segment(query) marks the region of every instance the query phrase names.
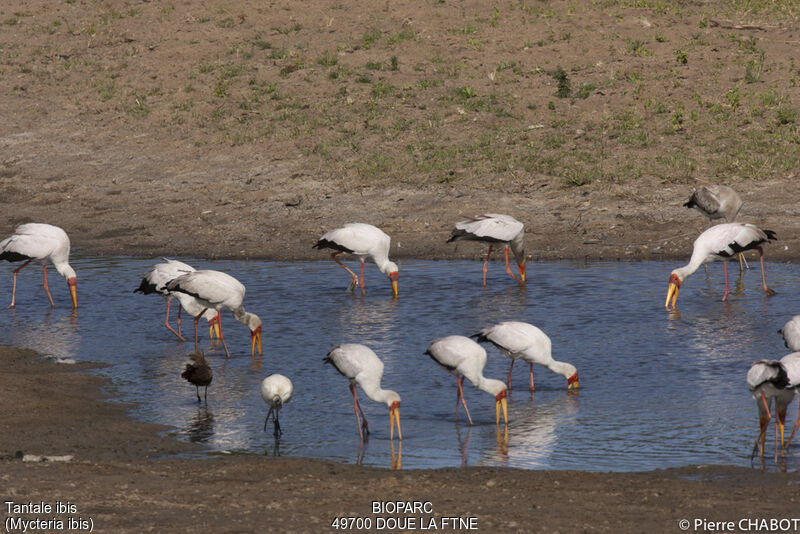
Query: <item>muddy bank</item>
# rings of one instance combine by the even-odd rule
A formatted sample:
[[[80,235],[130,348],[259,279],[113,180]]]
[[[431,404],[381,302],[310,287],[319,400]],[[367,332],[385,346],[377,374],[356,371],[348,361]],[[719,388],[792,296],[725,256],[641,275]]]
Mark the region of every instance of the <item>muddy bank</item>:
[[[97,532],[191,532],[204,527],[221,532],[315,532],[336,530],[330,525],[338,517],[357,517],[377,524],[378,518],[393,516],[428,524],[433,519],[441,530],[445,517],[456,517],[483,530],[522,532],[674,532],[680,519],[733,521],[761,518],[790,518],[797,514],[800,477],[797,473],[767,473],[759,470],[729,467],[691,467],[643,473],[594,473],[567,471],[530,471],[481,467],[409,471],[372,468],[314,460],[254,455],[180,459],[174,455],[199,449],[161,436],[164,427],[132,422],[121,405],[100,401],[103,379],[78,372],[87,365],[65,365],[46,360],[29,350],[0,347],[6,386],[0,389],[0,416],[4,430],[0,434],[0,450],[4,498],[18,503],[68,501],[76,507],[73,512],[38,514],[7,513],[3,516],[69,521],[91,519]],[[428,501],[430,513],[373,514],[372,501]],[[69,461],[22,461],[24,455],[69,456]]]

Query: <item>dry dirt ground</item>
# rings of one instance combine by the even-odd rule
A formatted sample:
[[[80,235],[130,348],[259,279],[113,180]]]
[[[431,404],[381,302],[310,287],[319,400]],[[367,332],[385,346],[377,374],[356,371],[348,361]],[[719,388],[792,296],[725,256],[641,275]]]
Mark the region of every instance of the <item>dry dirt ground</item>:
[[[355,0],[316,2],[271,1],[6,0],[0,4],[0,235],[27,221],[49,222],[66,228],[76,249],[89,253],[290,259],[325,257],[310,247],[325,230],[348,221],[372,222],[391,234],[393,257],[479,258],[479,246],[443,244],[457,217],[490,211],[511,214],[527,224],[527,254],[533,259],[581,258],[686,259],[695,236],[709,224],[697,213],[681,207],[695,185],[723,182],[739,190],[745,203],[739,218],[778,232],[779,242],[767,248],[767,259],[797,259],[800,138],[798,133],[800,9],[794,1],[725,0],[664,2],[655,0],[529,1],[428,0],[424,2]],[[158,437],[155,428],[129,421],[121,408],[97,401],[98,380],[41,360],[26,351],[3,349],[4,387],[0,389],[0,447],[4,501],[69,501],[101,531],[326,531],[337,515],[371,517],[371,500],[431,500],[436,515],[475,516],[481,530],[560,532],[677,532],[679,518],[737,521],[741,518],[782,518],[797,514],[797,475],[728,468],[695,468],[638,474],[539,472],[481,468],[400,472],[303,460],[245,457],[202,460],[151,459],[183,450],[186,446]],[[29,463],[14,458],[16,453],[76,456],[71,462]]]
[[[481,247],[443,244],[461,213],[508,212],[528,225],[527,254],[533,258],[687,258],[695,235],[708,226],[703,216],[682,206],[696,184],[727,183],[740,191],[745,203],[739,218],[776,231],[781,242],[767,253],[772,260],[797,257],[800,71],[797,3],[789,1],[688,1],[498,2],[431,0],[426,2],[337,0],[306,5],[288,1],[223,3],[192,0],[171,3],[124,0],[10,0],[0,5],[0,117],[0,198],[3,204],[2,234],[21,222],[45,221],[67,228],[74,245],[87,252],[208,257],[321,258],[310,247],[325,230],[351,220],[373,223],[393,236],[393,256],[478,258]]]

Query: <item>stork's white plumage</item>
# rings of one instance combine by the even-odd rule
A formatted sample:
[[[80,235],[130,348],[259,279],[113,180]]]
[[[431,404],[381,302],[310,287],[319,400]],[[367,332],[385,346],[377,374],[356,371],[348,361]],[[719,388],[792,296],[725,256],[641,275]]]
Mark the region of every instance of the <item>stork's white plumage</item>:
[[[331,258],[335,261],[351,275],[352,279],[349,289],[351,291],[360,285],[362,294],[365,294],[364,281],[364,262],[369,258],[374,262],[381,272],[389,277],[394,298],[398,297],[398,286],[399,270],[397,265],[389,260],[388,256],[390,248],[390,237],[380,229],[372,225],[363,223],[349,223],[340,228],[332,230],[324,234],[313,247],[320,249],[328,248],[336,251],[331,254]],[[360,261],[360,281],[356,274],[342,263],[337,256],[342,253],[354,254]]]
[[[15,304],[15,296],[17,273],[32,261],[41,264],[43,268],[43,278],[44,288],[53,308],[54,303],[48,287],[46,261],[52,262],[58,273],[67,280],[73,306],[73,310],[77,308],[77,279],[75,271],[69,264],[70,242],[66,232],[62,229],[52,225],[40,223],[27,223],[17,227],[14,234],[0,242],[0,260],[6,260],[10,262],[25,261],[22,265],[13,271],[12,298],[9,308],[13,308]]]
[[[701,213],[711,220],[724,218],[728,222],[734,222],[742,206],[742,200],[736,191],[727,186],[714,184],[695,189],[691,197],[684,205],[686,208],[695,208]]]
[[[785,324],[783,328],[778,331],[783,337],[785,345],[788,349],[796,352],[800,350],[800,315],[795,315]]]
[[[783,357],[780,361],[763,359],[754,362],[748,372],[746,379],[748,387],[757,403],[760,422],[760,432],[756,444],[760,446],[760,456],[763,456],[767,426],[771,418],[770,405],[774,398],[776,417],[776,443],[778,428],[780,429],[781,447],[784,443],[784,431],[786,411],[789,404],[795,396],[795,389],[800,383],[800,352],[795,352]],[[797,382],[793,385],[791,381],[793,377]],[[792,378],[788,373],[791,368]]]
[[[800,352],[795,352],[781,358],[781,362],[786,371],[789,384],[788,384],[787,388],[794,392],[795,396],[800,395]],[[785,447],[787,450],[798,429],[798,425],[800,425],[800,407],[798,407],[798,417],[794,425],[792,433],[786,443]]]
[[[164,326],[180,339],[185,340],[181,333],[181,307],[194,317],[204,311],[196,299],[184,293],[168,291],[166,284],[182,274],[196,271],[193,267],[183,262],[162,257],[163,263],[156,264],[143,278],[138,288],[133,291],[145,294],[157,293],[167,302],[167,309]],[[211,310],[207,310],[201,315],[209,321],[209,336],[213,339],[215,328],[218,336],[217,314]],[[179,309],[177,319],[177,331],[169,325],[170,305],[173,300],[179,300]]]
[[[526,277],[525,267],[526,263],[524,247],[524,224],[509,215],[488,213],[469,218],[456,224],[447,243],[462,240],[488,242],[489,246],[486,258],[483,267],[483,285],[486,286],[486,279],[488,267],[488,262],[495,244],[502,244],[504,248],[506,269],[508,274],[520,282],[524,282]],[[519,267],[520,274],[518,278],[510,268],[508,252],[510,246]]]
[[[195,338],[195,349],[197,353],[197,323],[202,313],[209,309],[216,310],[219,329],[219,335],[226,352],[226,356],[230,356],[225,340],[221,325],[221,308],[227,308],[231,310],[235,319],[249,328],[251,332],[251,357],[255,355],[256,345],[261,356],[261,340],[262,322],[258,316],[245,310],[243,303],[246,287],[235,278],[223,272],[212,270],[199,270],[180,275],[167,284],[167,289],[174,293],[182,293],[194,298],[202,311],[194,316]]]
[[[722,300],[726,300],[730,291],[728,282],[727,267],[727,261],[736,254],[748,250],[758,250],[760,258],[763,288],[768,296],[776,293],[768,287],[765,279],[762,244],[776,239],[775,232],[768,230],[761,230],[755,225],[743,223],[726,223],[714,226],[703,232],[694,242],[692,255],[689,263],[685,266],[672,271],[669,280],[668,292],[665,307],[670,308],[670,298],[674,309],[680,287],[687,277],[694,273],[702,265],[715,261],[723,261],[724,267],[726,288]]]
[[[480,345],[468,337],[457,335],[453,335],[436,339],[431,343],[426,352],[434,361],[457,378],[458,386],[456,409],[456,419],[457,417],[459,400],[463,405],[471,425],[472,421],[463,395],[462,378],[466,377],[475,387],[493,395],[496,402],[496,423],[499,424],[500,410],[502,410],[505,423],[508,424],[507,409],[507,386],[502,381],[484,377],[483,370],[487,361],[487,353]]]
[[[396,419],[399,440],[402,440],[399,410],[401,397],[394,391],[381,388],[381,381],[383,376],[384,364],[370,348],[361,344],[342,344],[334,347],[329,351],[324,360],[332,365],[344,376],[350,381],[350,390],[353,396],[354,409],[362,442],[369,435],[369,431],[366,418],[357,399],[356,384],[360,386],[367,396],[374,401],[387,404],[390,411],[390,439],[393,439],[393,430]]]
[[[293,393],[293,385],[290,379],[283,375],[279,374],[272,374],[263,380],[261,386],[261,395],[263,399],[270,407],[265,419],[264,430],[265,431],[270,416],[274,414],[274,435],[278,438],[282,433],[279,422],[279,412],[283,405],[287,403],[291,400]]]
[[[578,388],[579,383],[577,369],[571,364],[554,360],[551,353],[551,340],[545,333],[535,326],[528,323],[515,321],[508,321],[486,327],[477,334],[473,335],[479,342],[491,342],[505,355],[512,359],[508,374],[508,385],[510,390],[511,382],[511,373],[515,359],[521,359],[529,363],[530,373],[530,390],[534,391],[533,368],[534,363],[541,365],[567,378],[567,389]]]

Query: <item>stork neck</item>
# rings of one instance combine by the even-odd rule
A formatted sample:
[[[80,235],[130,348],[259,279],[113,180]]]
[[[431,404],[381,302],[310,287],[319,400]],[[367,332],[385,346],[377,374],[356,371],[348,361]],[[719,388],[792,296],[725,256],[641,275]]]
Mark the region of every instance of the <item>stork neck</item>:
[[[688,264],[680,268],[674,270],[673,272],[678,275],[679,279],[683,281],[697,270],[702,264],[712,262],[713,258],[700,248],[694,247],[692,255]]]
[[[66,261],[62,262],[54,262],[54,266],[58,273],[65,278],[68,279],[76,277],[76,273]]]
[[[513,254],[518,265],[522,266],[525,262],[524,239],[524,231],[521,231],[513,240],[509,242],[510,247]]]
[[[547,364],[548,369],[549,369],[555,373],[559,374],[568,378],[574,373],[574,368],[571,364],[554,360],[551,363]]]
[[[499,380],[484,377],[482,374],[478,376],[478,380],[472,382],[477,388],[482,390],[493,395],[496,395],[503,391],[507,389],[505,383]]]
[[[397,395],[394,391],[386,389],[382,389],[379,382],[377,383],[370,381],[366,382],[362,381],[360,384],[363,390],[369,398],[376,402],[384,403],[390,405],[393,400],[396,400]]]

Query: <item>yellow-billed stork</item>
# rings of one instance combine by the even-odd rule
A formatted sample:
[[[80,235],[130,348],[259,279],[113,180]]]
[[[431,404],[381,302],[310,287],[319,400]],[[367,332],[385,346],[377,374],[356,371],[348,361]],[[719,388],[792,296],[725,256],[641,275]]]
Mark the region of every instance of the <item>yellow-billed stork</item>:
[[[764,272],[763,253],[762,245],[777,238],[774,231],[762,230],[755,225],[743,223],[726,223],[711,227],[702,233],[694,242],[692,255],[688,264],[671,272],[669,280],[668,291],[665,307],[669,309],[671,300],[671,305],[674,310],[680,287],[687,277],[694,273],[700,266],[715,261],[723,261],[725,276],[725,291],[721,300],[725,301],[730,291],[729,287],[727,269],[727,261],[735,254],[754,249],[759,251],[763,288],[766,294],[771,296],[776,293],[767,286]]]
[[[528,323],[516,321],[506,321],[485,328],[473,336],[480,342],[489,342],[493,344],[505,355],[512,359],[508,374],[508,385],[510,390],[511,382],[511,373],[514,362],[518,358],[529,363],[530,377],[530,390],[534,391],[533,367],[534,363],[541,365],[566,378],[568,390],[579,386],[577,369],[571,364],[554,360],[551,353],[551,340],[545,333],[535,326]]]
[[[72,302],[73,309],[77,309],[77,279],[75,271],[69,264],[70,241],[65,231],[57,226],[40,223],[27,223],[17,227],[14,234],[0,242],[0,260],[6,260],[10,262],[25,261],[22,265],[13,271],[12,298],[9,308],[13,308],[15,304],[15,296],[17,273],[32,261],[41,264],[43,268],[43,278],[44,288],[53,308],[54,304],[48,285],[46,261],[52,262],[58,273],[67,279]]]
[[[133,291],[145,294],[157,293],[166,301],[167,309],[164,326],[181,340],[186,341],[181,332],[181,309],[185,308],[193,317],[203,311],[196,299],[180,292],[171,292],[166,288],[166,284],[182,274],[196,271],[193,267],[183,262],[162,257],[163,263],[156,264],[143,278],[138,288]],[[219,329],[217,323],[217,314],[211,310],[207,310],[201,315],[209,321],[209,335],[212,340],[215,332],[219,337]],[[177,331],[169,325],[170,305],[173,300],[179,300],[179,309],[177,317]]]
[[[472,422],[463,393],[462,381],[465,376],[475,387],[494,396],[496,407],[496,424],[499,425],[500,413],[502,409],[505,424],[508,424],[507,407],[507,386],[502,381],[484,377],[483,370],[487,361],[487,353],[479,344],[467,337],[459,335],[453,335],[433,340],[426,352],[434,361],[447,371],[456,376],[458,384],[456,408],[456,419],[458,414],[459,400],[463,405],[470,423]]]
[[[364,281],[364,263],[368,257],[374,262],[381,272],[389,277],[394,298],[398,297],[398,286],[399,270],[397,265],[388,258],[390,246],[390,237],[380,229],[372,225],[363,223],[349,223],[341,227],[325,233],[312,248],[322,249],[326,248],[336,251],[331,254],[331,258],[350,274],[352,278],[349,291],[353,290],[360,285],[362,294],[365,294]],[[342,263],[337,256],[342,253],[354,254],[360,261],[360,281],[356,274]]]
[[[495,244],[501,244],[504,248],[506,269],[508,274],[521,283],[525,282],[526,274],[525,266],[526,262],[524,247],[524,224],[509,215],[488,213],[469,218],[456,224],[447,243],[461,240],[478,241],[489,243],[489,247],[483,267],[483,283],[485,287],[489,260]],[[508,250],[510,246],[519,267],[519,277],[510,269]]]
[[[337,371],[349,380],[359,432],[362,442],[367,439],[369,432],[366,418],[357,399],[356,385],[360,386],[367,396],[374,401],[387,404],[389,408],[390,424],[390,439],[393,439],[393,431],[396,420],[399,440],[402,440],[399,410],[401,398],[394,390],[382,389],[381,384],[384,368],[384,364],[370,348],[362,344],[341,344],[332,348],[323,360],[331,364]]]
[[[216,310],[219,330],[219,337],[223,344],[227,357],[231,357],[227,347],[221,325],[221,308],[227,308],[231,310],[235,319],[249,328],[251,333],[251,357],[255,356],[256,345],[261,356],[261,342],[262,322],[258,316],[245,310],[243,303],[245,292],[245,286],[231,275],[215,270],[199,270],[180,275],[167,284],[167,290],[174,293],[182,293],[194,298],[199,305],[200,312],[194,316],[195,342],[195,349],[197,353],[197,323],[202,314],[209,309]]]

